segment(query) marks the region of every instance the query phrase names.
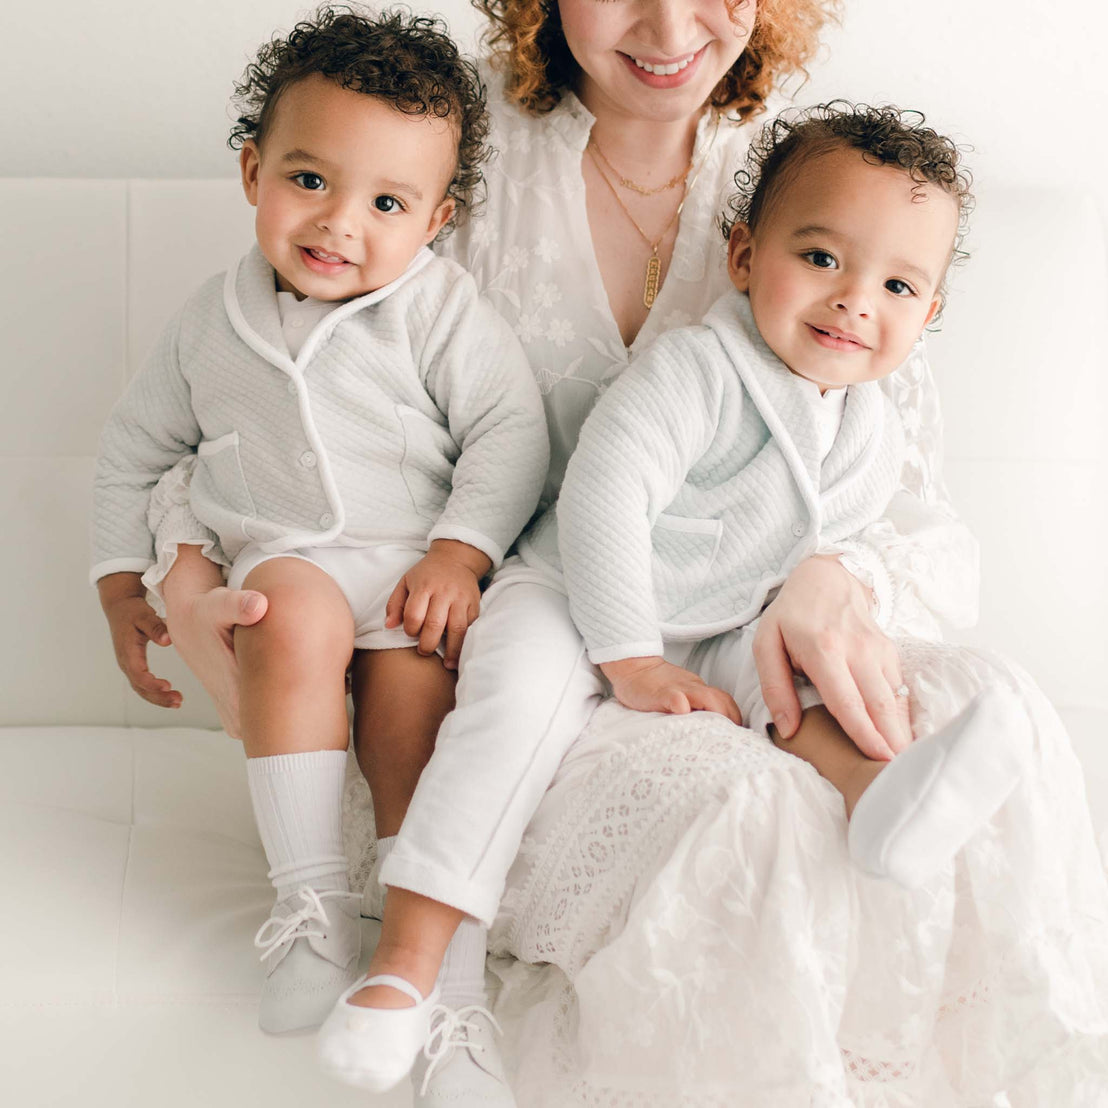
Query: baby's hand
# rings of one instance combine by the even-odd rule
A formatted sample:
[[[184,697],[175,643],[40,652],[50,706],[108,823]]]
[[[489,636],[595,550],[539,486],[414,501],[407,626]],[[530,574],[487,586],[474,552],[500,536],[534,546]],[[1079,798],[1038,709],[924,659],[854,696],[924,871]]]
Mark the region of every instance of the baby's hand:
[[[601,664],[600,668],[608,679],[618,700],[627,707],[644,712],[655,711],[683,715],[697,710],[716,712],[741,725],[741,714],[733,698],[721,690],[708,685],[695,674],[655,656],[630,658]]]
[[[402,577],[390,597],[386,607],[386,627],[393,628],[403,625],[406,634],[419,639],[418,652],[423,655],[432,655],[446,634],[443,661],[448,670],[456,670],[465,632],[478,615],[481,595],[479,581],[491,567],[491,560],[475,547],[454,540],[434,540],[426,555]]]
[[[139,575],[135,573],[117,573],[101,578],[98,585],[102,607],[109,624],[117,662],[135,692],[150,703],[167,708],[179,708],[182,702],[182,694],[174,689],[169,681],[155,677],[147,666],[146,643],[152,642],[160,646],[168,646],[171,640],[166,626],[147,602]]]

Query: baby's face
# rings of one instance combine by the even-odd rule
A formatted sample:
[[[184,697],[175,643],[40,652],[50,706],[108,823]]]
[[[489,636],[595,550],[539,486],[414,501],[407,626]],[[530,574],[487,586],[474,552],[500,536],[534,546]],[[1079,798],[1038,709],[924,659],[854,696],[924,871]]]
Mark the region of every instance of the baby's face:
[[[247,199],[256,207],[256,237],[262,252],[276,271],[279,289],[328,301],[347,300],[384,286],[401,275],[421,247],[430,242],[453,213],[453,201],[444,197],[454,171],[457,143],[455,130],[449,121],[429,116],[405,115],[381,99],[347,89],[317,74],[291,85],[280,98],[260,148],[248,140],[241,154],[242,180]]]
[[[858,149],[839,148],[802,163],[791,179],[784,180],[752,237],[747,225],[736,224],[729,246],[729,271],[736,288],[749,294],[753,317],[765,342],[789,369],[821,386],[821,390],[884,377],[899,366],[940,305],[939,288],[951,256],[958,220],[957,202],[937,186],[917,184],[900,168],[869,164]]]

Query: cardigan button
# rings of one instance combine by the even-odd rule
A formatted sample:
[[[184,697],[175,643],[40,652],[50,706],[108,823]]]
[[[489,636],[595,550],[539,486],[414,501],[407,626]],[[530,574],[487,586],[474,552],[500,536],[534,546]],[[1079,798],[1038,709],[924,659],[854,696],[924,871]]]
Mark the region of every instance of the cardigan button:
[[[796,538],[803,537],[806,532],[805,524],[797,522],[792,528],[792,532]]]
[[[314,468],[317,462],[316,455],[311,451],[309,450],[304,452],[300,456],[299,461],[302,466],[306,468]]]
[[[334,522],[334,516],[330,513],[325,513],[319,517],[319,525],[325,529],[331,527]]]

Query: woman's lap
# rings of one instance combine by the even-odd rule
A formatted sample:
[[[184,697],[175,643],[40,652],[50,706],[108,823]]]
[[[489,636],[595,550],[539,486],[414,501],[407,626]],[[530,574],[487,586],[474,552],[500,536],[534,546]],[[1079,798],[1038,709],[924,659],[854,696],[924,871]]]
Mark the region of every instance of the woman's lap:
[[[933,644],[903,643],[902,648],[918,733],[927,734],[951,716],[984,684],[1008,683],[1025,700],[1039,736],[1029,777],[941,878],[914,893],[864,878],[848,867],[841,800],[809,767],[717,717],[636,717],[615,705],[604,705],[572,750],[527,832],[492,938],[494,949],[527,962],[551,962],[557,969],[505,963],[500,1012],[509,1016],[523,1102],[532,1104],[665,1105],[727,1103],[726,1089],[743,1088],[744,1104],[988,1104],[1003,1089],[1013,1104],[1093,1104],[1108,1099],[1108,895],[1085,804],[1080,770],[1061,724],[1045,698],[1017,668],[989,654]]]

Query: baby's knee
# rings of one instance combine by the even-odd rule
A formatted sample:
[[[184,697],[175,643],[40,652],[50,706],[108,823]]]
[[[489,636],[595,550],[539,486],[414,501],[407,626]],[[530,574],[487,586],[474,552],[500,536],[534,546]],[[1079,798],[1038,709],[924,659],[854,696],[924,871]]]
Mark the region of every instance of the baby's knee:
[[[348,606],[336,588],[335,595],[328,595],[328,590],[305,590],[278,584],[262,587],[252,584],[266,595],[268,602],[266,613],[257,624],[235,629],[235,651],[243,660],[288,666],[289,681],[323,670],[331,670],[340,665],[345,669],[353,650],[353,621]]]

